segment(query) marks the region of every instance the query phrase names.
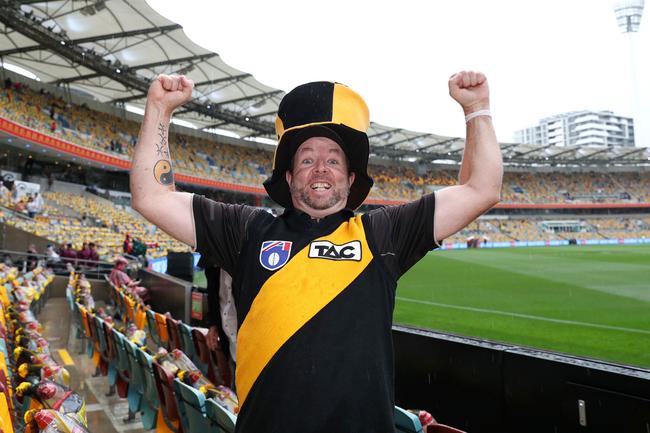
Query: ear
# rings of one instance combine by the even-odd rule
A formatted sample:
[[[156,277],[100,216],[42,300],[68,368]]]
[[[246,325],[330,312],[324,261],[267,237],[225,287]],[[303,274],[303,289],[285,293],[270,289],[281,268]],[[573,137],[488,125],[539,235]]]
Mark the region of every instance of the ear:
[[[290,170],[287,170],[285,173],[285,178],[288,185],[291,186],[292,174]]]
[[[351,187],[354,182],[355,178],[356,178],[356,174],[354,172],[350,172],[348,177],[349,183],[349,187]]]

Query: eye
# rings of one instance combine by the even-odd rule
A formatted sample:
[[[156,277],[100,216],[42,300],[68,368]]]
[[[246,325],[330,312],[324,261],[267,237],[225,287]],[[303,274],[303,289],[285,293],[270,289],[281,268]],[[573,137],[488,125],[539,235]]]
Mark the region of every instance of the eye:
[[[331,159],[327,162],[330,164],[337,165],[339,164],[339,161],[335,159]]]
[[[309,164],[313,163],[313,160],[310,158],[306,158],[302,160],[302,164]]]

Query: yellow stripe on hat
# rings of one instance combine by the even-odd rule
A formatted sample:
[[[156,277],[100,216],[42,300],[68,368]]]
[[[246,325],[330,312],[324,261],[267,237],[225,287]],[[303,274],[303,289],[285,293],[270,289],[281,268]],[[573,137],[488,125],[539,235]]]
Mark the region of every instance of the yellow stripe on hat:
[[[361,96],[348,87],[335,82],[333,100],[333,104],[332,123],[337,124],[342,124],[361,132],[366,133],[369,127],[369,109]]]
[[[255,382],[268,363],[284,344],[290,344],[291,337],[352,283],[366,268],[373,258],[365,237],[361,216],[357,216],[342,224],[332,233],[315,240],[327,240],[338,245],[354,240],[360,241],[362,254],[360,261],[336,261],[308,257],[309,245],[296,253],[286,265],[271,276],[261,288],[242,324],[237,336],[237,351],[236,386],[240,406],[242,406]]]

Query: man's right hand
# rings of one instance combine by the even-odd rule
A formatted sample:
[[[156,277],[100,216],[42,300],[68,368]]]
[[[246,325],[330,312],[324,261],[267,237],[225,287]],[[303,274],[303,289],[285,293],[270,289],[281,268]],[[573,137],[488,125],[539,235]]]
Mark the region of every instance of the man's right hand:
[[[168,75],[160,74],[153,80],[148,92],[147,100],[147,104],[152,104],[158,107],[165,113],[170,115],[175,109],[192,99],[192,91],[194,87],[194,82],[183,75]]]

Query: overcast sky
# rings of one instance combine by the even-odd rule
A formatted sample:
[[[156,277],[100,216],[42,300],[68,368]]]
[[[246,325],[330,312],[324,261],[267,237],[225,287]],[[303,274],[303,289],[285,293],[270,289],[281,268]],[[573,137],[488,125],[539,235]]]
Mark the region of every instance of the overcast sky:
[[[422,0],[378,1],[329,0],[325,2],[299,1],[198,1],[147,0],[150,5],[167,18],[182,25],[187,35],[197,43],[219,54],[225,62],[238,69],[251,73],[262,83],[287,91],[301,83],[317,80],[339,81],[358,91],[368,102],[372,120],[385,125],[452,136],[464,136],[464,123],[461,110],[446,92],[449,75],[463,69],[481,70],[488,76],[491,93],[491,105],[498,136],[501,141],[512,141],[514,130],[536,124],[540,118],[573,110],[610,110],[621,115],[633,116],[637,105],[641,108],[635,118],[639,145],[650,146],[650,26],[647,9],[639,32],[633,37],[638,104],[633,99],[629,38],[618,30],[611,0],[502,0],[426,1]]]

